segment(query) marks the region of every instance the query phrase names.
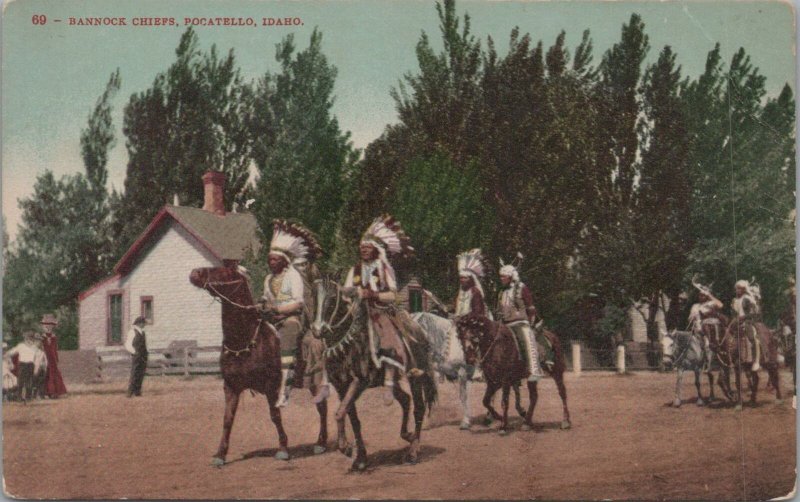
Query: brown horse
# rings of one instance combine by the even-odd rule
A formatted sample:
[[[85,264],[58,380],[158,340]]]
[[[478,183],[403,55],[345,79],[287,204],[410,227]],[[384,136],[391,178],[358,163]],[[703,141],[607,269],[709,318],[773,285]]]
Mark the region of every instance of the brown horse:
[[[737,319],[733,319],[729,324],[722,339],[717,348],[717,357],[725,373],[724,378],[725,384],[730,392],[730,371],[734,372],[737,392],[737,411],[742,409],[742,401],[741,374],[743,369],[748,380],[751,393],[750,398],[750,404],[756,404],[759,381],[759,375],[757,371],[752,371],[750,364],[746,363],[748,350],[744,323]],[[779,380],[777,354],[777,341],[767,326],[760,322],[752,322],[762,343],[760,364],[767,370],[770,382],[776,393],[776,403],[780,404],[782,400]]]
[[[355,439],[356,457],[351,467],[352,471],[365,471],[367,467],[367,454],[361,431],[361,425],[356,406],[357,399],[367,388],[381,385],[383,381],[383,371],[375,366],[370,355],[367,327],[367,310],[364,303],[356,300],[349,304],[343,300],[339,285],[333,280],[324,280],[325,298],[319,305],[318,321],[313,328],[325,339],[328,346],[325,353],[328,376],[340,399],[340,405],[335,415],[338,431],[338,450],[349,457],[354,449],[347,443],[344,417],[349,417]],[[396,385],[393,394],[403,410],[400,432],[401,438],[410,444],[404,460],[413,464],[418,461],[422,426],[425,414],[436,401],[437,390],[431,370],[416,374],[408,373],[412,394],[411,398]],[[422,341],[412,349],[418,362],[428,359],[427,345]],[[412,399],[415,428],[413,433],[408,430]]]
[[[271,418],[278,432],[279,446],[275,459],[289,460],[288,439],[283,427],[280,408],[276,407],[281,380],[280,342],[275,329],[270,323],[262,320],[255,307],[248,279],[234,267],[196,268],[189,275],[192,284],[207,291],[214,297],[219,299],[222,305],[222,322],[223,336],[220,366],[223,379],[226,405],[223,426],[223,435],[218,449],[211,464],[218,467],[224,465],[229,445],[229,440],[241,392],[248,389],[266,395]],[[320,417],[320,432],[314,450],[315,454],[324,452],[327,444],[327,402],[323,401],[316,406]]]
[[[483,400],[484,405],[488,411],[487,424],[493,419],[502,420],[500,434],[506,434],[508,430],[508,409],[510,389],[514,389],[516,396],[515,407],[524,420],[523,430],[530,430],[533,426],[533,414],[538,398],[538,382],[527,381],[530,402],[527,411],[520,406],[519,381],[528,377],[526,363],[521,359],[514,335],[508,327],[499,322],[492,321],[484,317],[467,316],[459,320],[458,325],[459,335],[468,364],[474,365],[479,364],[484,374],[487,385]],[[563,419],[560,427],[565,430],[571,426],[563,375],[566,368],[563,351],[557,337],[552,333],[545,330],[544,335],[553,347],[555,358],[553,366],[544,370],[555,380],[563,406]],[[502,416],[492,407],[492,398],[498,389],[502,389]]]

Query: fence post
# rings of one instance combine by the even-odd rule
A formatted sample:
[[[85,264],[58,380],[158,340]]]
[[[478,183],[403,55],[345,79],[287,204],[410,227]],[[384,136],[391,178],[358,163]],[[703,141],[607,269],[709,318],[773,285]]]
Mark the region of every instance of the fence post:
[[[616,349],[616,360],[617,358],[616,365],[618,374],[625,374],[625,344],[619,344]]]
[[[188,347],[184,347],[183,350],[184,375],[188,377],[189,375],[189,351]]]
[[[581,363],[581,349],[582,345],[579,340],[571,340],[572,356],[572,365],[573,371],[576,375],[580,375],[582,370]]]

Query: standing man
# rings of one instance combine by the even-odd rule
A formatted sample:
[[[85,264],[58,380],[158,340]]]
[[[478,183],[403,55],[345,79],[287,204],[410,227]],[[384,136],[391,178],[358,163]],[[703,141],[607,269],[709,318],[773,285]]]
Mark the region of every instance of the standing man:
[[[736,296],[732,303],[732,309],[737,321],[737,328],[739,333],[745,335],[750,344],[752,355],[752,371],[758,371],[760,368],[760,345],[754,324],[760,320],[760,309],[757,296],[753,294],[754,292],[753,286],[746,280],[738,280],[735,285]]]
[[[261,306],[262,316],[276,328],[280,339],[282,379],[277,407],[285,407],[288,403],[291,387],[287,385],[291,369],[297,369],[294,376],[294,384],[302,386],[303,369],[304,365],[301,347],[303,327],[304,309],[306,299],[304,279],[293,263],[304,262],[310,258],[315,258],[321,254],[321,249],[310,232],[302,226],[282,220],[275,220],[273,230],[273,234],[268,256],[269,273],[265,279]]]
[[[127,397],[141,396],[141,390],[144,377],[146,372],[148,357],[148,353],[144,328],[146,320],[143,316],[139,316],[135,320],[132,327],[126,335],[125,348],[132,356],[132,361],[130,378]]]
[[[40,322],[44,333],[42,343],[47,362],[45,390],[45,394],[48,398],[55,399],[67,393],[65,385],[62,376],[58,367],[58,341],[53,329],[57,326],[57,321],[54,315],[50,314],[45,314]]]
[[[688,319],[691,326],[692,332],[702,337],[704,341],[703,346],[705,358],[705,372],[711,372],[712,356],[717,350],[717,345],[721,339],[721,320],[719,316],[723,307],[723,303],[714,296],[710,288],[699,283],[693,282],[694,287],[698,290],[698,295],[697,302],[692,305]],[[710,336],[713,340],[709,340]]]
[[[32,398],[34,380],[34,363],[38,350],[35,344],[35,334],[32,332],[25,332],[23,336],[23,341],[6,353],[6,355],[10,360],[15,354],[18,358],[18,381],[19,397],[23,402]]]
[[[508,326],[515,335],[521,350],[522,357],[527,363],[529,374],[528,381],[539,381],[544,375],[539,364],[537,343],[531,325],[536,320],[536,311],[529,288],[521,282],[516,267],[512,265],[504,265],[501,260],[500,278],[501,284],[497,307],[498,319]]]
[[[384,404],[388,406],[393,404],[395,381],[398,382],[400,390],[412,397],[406,369],[415,366],[410,357],[410,350],[406,350],[400,327],[407,326],[395,304],[397,289],[395,271],[389,260],[389,256],[410,255],[413,251],[408,238],[393,217],[387,215],[373,221],[363,236],[359,245],[360,261],[349,270],[344,286],[345,292],[366,302],[368,318],[367,325],[371,358],[376,367],[384,369]]]

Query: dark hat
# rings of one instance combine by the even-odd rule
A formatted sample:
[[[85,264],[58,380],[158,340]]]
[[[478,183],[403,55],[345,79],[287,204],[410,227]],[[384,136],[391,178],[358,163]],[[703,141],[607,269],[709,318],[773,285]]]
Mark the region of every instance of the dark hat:
[[[146,318],[143,316],[139,316],[134,320],[133,324],[145,324],[146,322]]]
[[[45,325],[58,325],[58,322],[56,318],[53,314],[44,314],[40,322],[40,324]]]

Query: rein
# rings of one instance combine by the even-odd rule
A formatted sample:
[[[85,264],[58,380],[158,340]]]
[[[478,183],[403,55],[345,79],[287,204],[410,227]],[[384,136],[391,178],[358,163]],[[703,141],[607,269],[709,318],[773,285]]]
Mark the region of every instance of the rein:
[[[235,350],[228,348],[223,342],[223,354],[229,355],[233,355],[234,357],[238,357],[243,354],[250,352],[253,347],[255,347],[260,328],[262,323],[259,322],[251,339],[248,343],[243,349]]]
[[[223,282],[205,282],[204,287],[209,289],[215,293],[220,299],[225,301],[231,305],[245,310],[251,310],[257,307],[254,305],[243,305],[235,302],[217,290],[216,287],[219,286],[229,285],[238,283],[240,285],[232,292],[238,291],[239,287],[244,283],[243,279],[234,280]]]

